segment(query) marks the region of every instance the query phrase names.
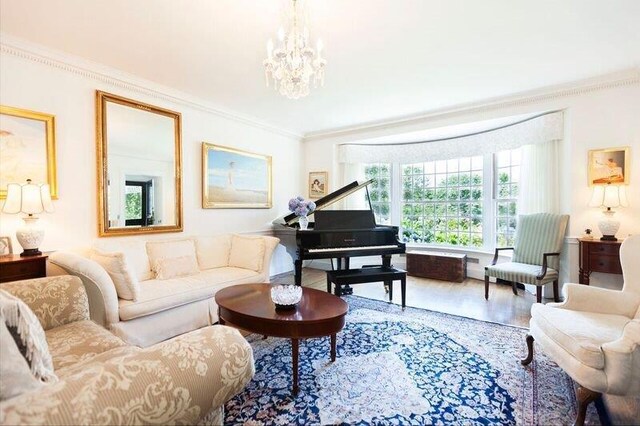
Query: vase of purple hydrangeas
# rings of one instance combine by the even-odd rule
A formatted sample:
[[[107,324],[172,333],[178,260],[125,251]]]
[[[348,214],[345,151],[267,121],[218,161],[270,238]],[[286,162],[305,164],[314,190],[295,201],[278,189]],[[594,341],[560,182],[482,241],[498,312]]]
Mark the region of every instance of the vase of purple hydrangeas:
[[[301,230],[307,230],[309,221],[307,216],[316,209],[316,204],[312,201],[305,201],[302,196],[298,196],[290,200],[288,204],[289,210],[299,217],[299,226]]]

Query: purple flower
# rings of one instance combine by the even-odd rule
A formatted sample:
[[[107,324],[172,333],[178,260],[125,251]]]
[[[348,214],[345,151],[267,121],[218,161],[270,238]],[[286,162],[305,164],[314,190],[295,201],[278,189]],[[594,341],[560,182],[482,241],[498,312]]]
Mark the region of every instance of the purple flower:
[[[296,197],[298,201],[302,201],[300,202],[304,201],[304,198],[303,197],[299,195],[299,196]]]
[[[316,205],[315,202],[311,201],[310,200],[307,204],[307,208],[308,208],[310,212],[315,210],[316,209]]]
[[[297,216],[306,216],[308,212],[307,208],[300,206],[296,208],[294,212]]]
[[[299,203],[297,199],[298,198],[293,198],[289,200],[288,205],[289,210],[292,212],[298,207]]]

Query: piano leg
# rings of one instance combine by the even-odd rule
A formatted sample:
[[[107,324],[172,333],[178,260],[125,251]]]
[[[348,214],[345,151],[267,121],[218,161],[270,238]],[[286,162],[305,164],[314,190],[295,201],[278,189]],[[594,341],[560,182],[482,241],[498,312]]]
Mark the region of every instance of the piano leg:
[[[391,302],[392,296],[392,288],[393,282],[391,281],[386,281],[385,280],[384,285],[385,294],[389,294],[390,300]],[[382,255],[382,266],[385,267],[391,267],[391,255]]]
[[[294,275],[295,285],[300,286],[301,286],[302,265],[302,259],[299,258],[294,261]]]
[[[341,295],[349,295],[353,294],[353,289],[350,285],[346,284],[348,285],[342,286],[341,293]],[[350,269],[350,258],[346,257],[344,259],[344,263],[345,269]],[[341,264],[340,260],[339,262],[339,266]]]

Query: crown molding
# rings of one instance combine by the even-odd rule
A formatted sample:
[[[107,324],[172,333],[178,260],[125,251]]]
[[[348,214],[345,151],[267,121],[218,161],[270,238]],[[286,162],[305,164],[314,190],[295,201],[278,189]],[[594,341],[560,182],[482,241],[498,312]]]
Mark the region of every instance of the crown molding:
[[[181,105],[201,111],[276,134],[287,137],[302,139],[302,134],[266,123],[252,117],[243,115],[211,104],[204,100],[177,90],[135,76],[105,65],[52,49],[0,32],[0,53],[13,56],[57,69],[121,89],[138,93],[153,98]]]
[[[543,88],[501,97],[491,98],[480,101],[456,105],[419,114],[372,122],[354,126],[350,126],[326,131],[311,132],[304,135],[303,142],[333,138],[358,136],[364,133],[384,130],[389,131],[390,129],[423,124],[436,120],[447,119],[477,113],[483,113],[503,109],[534,104],[539,102],[578,96],[609,89],[640,84],[640,67],[630,69],[564,84],[549,86]]]

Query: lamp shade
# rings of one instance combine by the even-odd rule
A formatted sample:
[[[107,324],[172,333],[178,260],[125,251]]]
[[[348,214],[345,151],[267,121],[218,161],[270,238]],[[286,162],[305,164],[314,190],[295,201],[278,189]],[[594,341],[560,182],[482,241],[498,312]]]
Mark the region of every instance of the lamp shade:
[[[589,206],[594,207],[605,207],[609,208],[620,207],[627,207],[628,205],[626,194],[625,186],[621,185],[612,185],[610,184],[605,186],[594,186],[591,201],[589,202]]]
[[[32,183],[30,179],[27,179],[27,183],[23,185],[15,183],[11,183],[7,185],[7,197],[4,205],[2,211],[6,213],[10,213],[14,214],[18,213],[35,214],[45,212],[54,212],[50,194],[49,184],[45,184],[41,185]]]

